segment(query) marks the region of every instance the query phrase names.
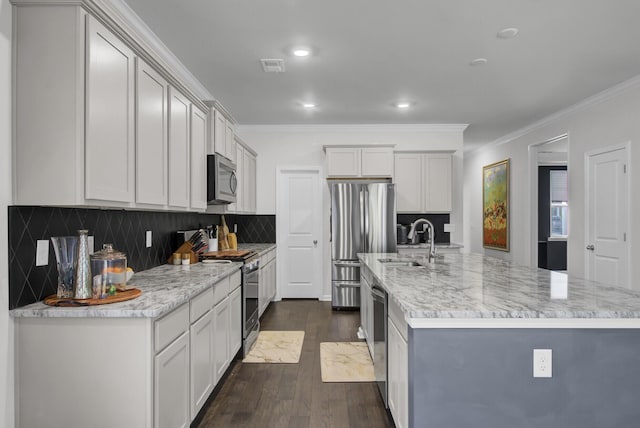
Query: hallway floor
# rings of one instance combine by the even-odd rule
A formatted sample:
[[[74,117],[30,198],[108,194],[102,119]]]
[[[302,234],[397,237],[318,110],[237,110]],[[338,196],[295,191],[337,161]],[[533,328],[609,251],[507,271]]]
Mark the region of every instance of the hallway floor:
[[[319,348],[322,341],[357,341],[356,332],[360,322],[360,312],[332,311],[330,302],[321,302],[314,300],[286,300],[271,304],[261,320],[261,330],[305,330],[305,335],[300,362],[296,364],[243,364],[240,359],[235,361],[231,371],[214,400],[210,403],[199,426],[203,428],[222,427],[290,427],[295,428],[314,427],[365,427],[370,428],[394,426],[387,414],[375,383],[321,383]]]

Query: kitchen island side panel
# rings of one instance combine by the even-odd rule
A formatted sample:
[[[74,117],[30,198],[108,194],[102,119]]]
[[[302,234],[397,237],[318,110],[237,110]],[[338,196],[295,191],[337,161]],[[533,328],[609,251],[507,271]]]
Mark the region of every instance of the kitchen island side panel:
[[[640,425],[640,371],[638,367],[640,355],[640,329],[414,329],[409,328],[409,426],[414,427],[541,427],[627,427]],[[552,378],[533,378],[533,349],[552,349]]]

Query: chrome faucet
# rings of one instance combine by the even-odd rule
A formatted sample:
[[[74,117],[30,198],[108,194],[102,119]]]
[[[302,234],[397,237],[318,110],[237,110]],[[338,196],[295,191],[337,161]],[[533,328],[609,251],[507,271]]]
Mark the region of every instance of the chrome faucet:
[[[413,237],[416,232],[416,227],[420,224],[426,224],[429,232],[430,244],[428,259],[429,263],[435,263],[435,232],[433,224],[429,220],[421,218],[411,223],[411,228],[407,236],[408,240],[411,241]]]

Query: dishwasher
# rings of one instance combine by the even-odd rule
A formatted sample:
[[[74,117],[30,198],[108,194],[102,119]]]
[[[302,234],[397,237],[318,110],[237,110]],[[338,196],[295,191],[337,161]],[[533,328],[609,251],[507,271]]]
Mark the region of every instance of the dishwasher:
[[[373,350],[374,348],[373,359],[375,379],[386,409],[388,408],[387,389],[387,376],[388,372],[387,361],[388,361],[387,354],[387,295],[386,291],[374,284],[371,289],[371,293],[373,298]]]

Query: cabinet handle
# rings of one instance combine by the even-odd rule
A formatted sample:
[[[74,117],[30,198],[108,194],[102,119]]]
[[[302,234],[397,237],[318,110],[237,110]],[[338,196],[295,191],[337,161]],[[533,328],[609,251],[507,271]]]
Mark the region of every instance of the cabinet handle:
[[[592,244],[590,244],[586,246],[586,249],[590,251],[594,251],[595,250],[595,246]]]

